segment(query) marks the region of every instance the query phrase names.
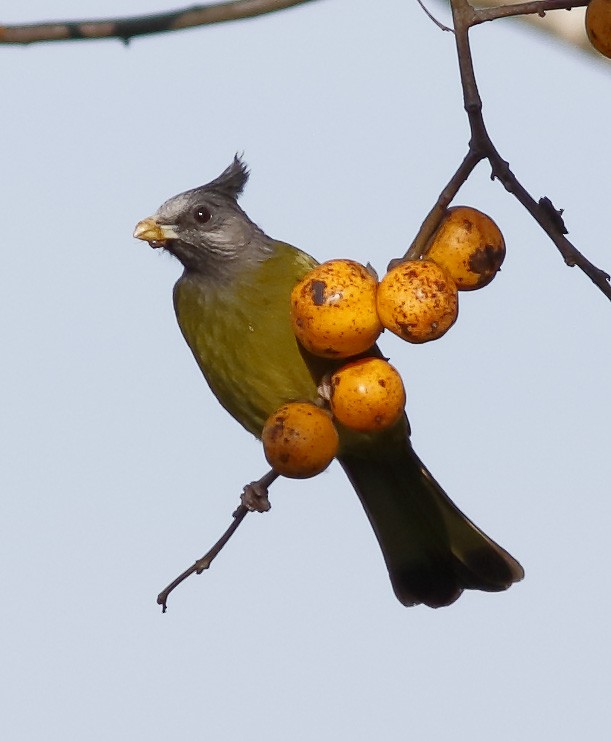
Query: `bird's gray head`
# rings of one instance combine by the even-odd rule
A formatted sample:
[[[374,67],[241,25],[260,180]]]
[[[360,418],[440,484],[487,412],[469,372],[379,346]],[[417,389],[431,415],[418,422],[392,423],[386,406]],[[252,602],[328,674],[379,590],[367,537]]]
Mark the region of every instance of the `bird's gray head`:
[[[182,193],[166,201],[152,217],[139,222],[134,233],[135,237],[146,240],[154,247],[162,247],[179,259],[187,270],[195,271],[210,275],[225,274],[235,265],[240,266],[247,262],[260,259],[265,255],[269,240],[237,204],[237,199],[246,184],[249,174],[246,164],[236,155],[230,166],[219,176],[208,184]]]

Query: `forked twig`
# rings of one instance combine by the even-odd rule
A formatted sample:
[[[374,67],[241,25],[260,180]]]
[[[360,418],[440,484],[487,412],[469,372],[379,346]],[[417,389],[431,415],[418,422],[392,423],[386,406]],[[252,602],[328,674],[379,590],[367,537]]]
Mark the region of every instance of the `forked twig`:
[[[421,226],[412,244],[402,259],[416,259],[425,255],[431,239],[444,217],[448,205],[479,162],[485,158],[491,166],[491,177],[501,182],[507,191],[515,197],[548,235],[561,254],[566,264],[571,267],[576,266],[611,300],[610,275],[589,261],[566,237],[567,230],[559,210],[554,207],[550,199],[545,196],[537,200],[526,190],[495,147],[487,131],[482,112],[482,103],[477,86],[469,38],[470,28],[484,21],[509,15],[501,9],[479,10],[473,7],[468,0],[451,0],[455,37],[465,111],[468,117],[471,133],[468,153],[442,192]],[[523,12],[539,12],[569,5],[561,0],[543,0],[517,6]],[[573,5],[583,5],[585,0],[577,0]]]

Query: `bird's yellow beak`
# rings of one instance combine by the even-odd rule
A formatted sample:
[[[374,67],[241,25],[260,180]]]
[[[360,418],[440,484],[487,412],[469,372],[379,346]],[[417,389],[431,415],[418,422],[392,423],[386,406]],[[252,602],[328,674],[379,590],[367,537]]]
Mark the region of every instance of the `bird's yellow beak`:
[[[160,247],[168,240],[177,238],[177,235],[172,225],[159,224],[153,217],[149,217],[140,221],[136,226],[133,235],[134,237],[150,243],[152,247]]]

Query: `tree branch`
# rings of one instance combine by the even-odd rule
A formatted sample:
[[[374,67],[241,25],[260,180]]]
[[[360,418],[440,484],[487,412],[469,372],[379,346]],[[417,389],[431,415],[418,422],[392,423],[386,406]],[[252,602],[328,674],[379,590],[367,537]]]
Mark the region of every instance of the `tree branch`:
[[[610,301],[611,299],[611,276],[590,262],[565,236],[567,232],[561,212],[556,209],[549,198],[545,197],[535,200],[517,178],[494,145],[487,131],[482,112],[482,103],[477,86],[469,39],[469,29],[481,22],[482,15],[489,11],[474,9],[467,0],[451,0],[454,28],[464,105],[468,118],[471,134],[469,152],[427,216],[413,242],[403,259],[416,259],[425,255],[429,244],[445,213],[446,208],[479,161],[486,159],[490,162],[492,178],[500,181],[504,186],[526,209],[552,240],[568,266],[578,266]],[[512,7],[522,8],[522,12],[542,12],[551,8],[566,7],[569,0],[543,0]],[[483,20],[505,17],[510,14],[499,8]],[[585,4],[584,0],[576,0],[573,5]]]
[[[446,213],[448,207],[462,185],[467,179],[477,164],[483,159],[484,155],[470,148],[467,154],[458,168],[438,197],[437,201],[423,222],[414,240],[403,258],[408,260],[417,259],[426,253],[429,243],[437,230]],[[388,267],[389,271],[397,261],[393,260]]]
[[[0,44],[27,44],[52,41],[66,41],[111,38],[119,39],[126,43],[133,37],[173,31],[204,25],[255,17],[309,2],[314,0],[232,0],[227,2],[194,6],[186,9],[157,14],[124,18],[71,21],[22,25],[0,26]]]
[[[475,25],[500,18],[517,16],[522,15],[538,15],[543,18],[547,11],[558,10],[570,10],[574,7],[579,7],[586,6],[590,0],[534,0],[530,2],[504,5],[494,7],[475,9],[476,19],[471,25]]]
[[[241,496],[241,503],[233,514],[233,520],[218,541],[200,558],[178,576],[157,595],[157,604],[162,605],[162,613],[167,611],[167,601],[171,592],[193,573],[200,574],[205,570],[209,568],[212,562],[228,542],[248,513],[252,511],[267,512],[270,508],[268,497],[268,488],[279,476],[274,470],[271,470],[258,480],[246,485]]]

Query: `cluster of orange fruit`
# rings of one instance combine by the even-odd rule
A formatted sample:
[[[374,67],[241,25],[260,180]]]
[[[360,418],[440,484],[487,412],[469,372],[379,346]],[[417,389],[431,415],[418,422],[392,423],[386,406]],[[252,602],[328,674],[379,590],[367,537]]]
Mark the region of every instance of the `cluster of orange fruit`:
[[[308,402],[288,402],[268,418],[263,430],[262,439],[267,460],[278,473],[293,478],[305,478],[318,474],[328,466],[337,453],[339,440],[336,424],[360,432],[374,432],[392,427],[403,414],[406,398],[403,382],[395,368],[379,356],[371,356],[373,347],[384,327],[410,343],[422,343],[439,338],[455,323],[458,312],[458,290],[474,290],[487,285],[499,270],[505,256],[505,246],[502,234],[491,218],[475,209],[461,206],[449,209],[422,259],[401,261],[379,281],[373,270],[351,260],[333,260],[315,267],[292,289],[290,309],[293,331],[304,348],[314,355],[347,362],[325,378],[319,389],[321,406]]]
[[[585,19],[585,26],[588,38],[594,48],[606,57],[611,58],[611,0],[591,0],[587,7]]]

